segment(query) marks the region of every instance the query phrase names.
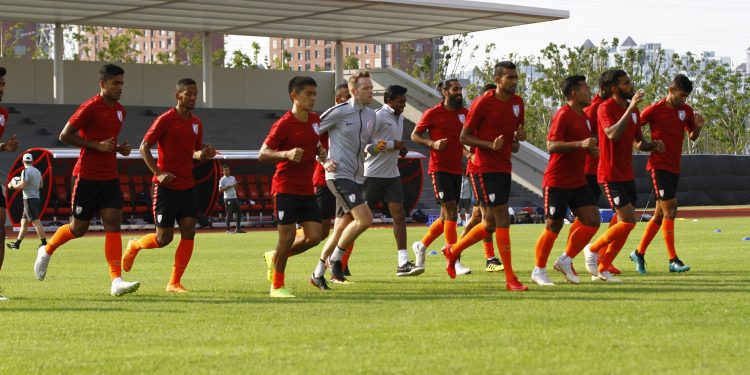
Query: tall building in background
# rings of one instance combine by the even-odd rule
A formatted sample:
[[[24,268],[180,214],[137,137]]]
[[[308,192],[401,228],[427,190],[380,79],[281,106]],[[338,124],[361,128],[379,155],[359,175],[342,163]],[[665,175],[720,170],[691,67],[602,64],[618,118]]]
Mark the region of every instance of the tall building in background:
[[[396,67],[407,72],[422,63],[425,56],[432,56],[433,68],[438,61],[440,38],[422,39],[409,42],[394,44],[380,44],[349,42],[343,42],[344,57],[354,55],[359,63],[359,67],[364,69],[375,68]],[[336,61],[334,41],[300,38],[270,38],[270,44],[269,63],[274,67],[274,61],[280,61],[283,49],[291,57],[288,63],[292,70],[301,71],[334,70]]]

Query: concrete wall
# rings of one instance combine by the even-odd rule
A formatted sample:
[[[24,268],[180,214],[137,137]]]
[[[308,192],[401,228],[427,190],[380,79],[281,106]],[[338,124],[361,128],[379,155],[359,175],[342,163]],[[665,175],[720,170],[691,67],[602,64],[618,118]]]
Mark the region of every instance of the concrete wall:
[[[333,105],[334,73],[254,70],[221,68],[214,67],[213,75],[214,108],[221,108],[285,110],[289,108],[291,104],[287,91],[287,85],[290,78],[301,73],[313,77],[318,84],[319,96],[316,105],[316,110],[321,112]],[[121,101],[122,105],[153,106],[174,106],[173,87],[179,78],[190,77],[200,82],[202,78],[202,67],[192,66],[146,64],[120,64],[125,70],[125,84]],[[2,58],[0,65],[7,68],[5,102],[49,104],[53,104],[53,68],[51,60],[8,59]],[[98,71],[103,62],[64,61],[64,104],[77,104],[98,93]]]

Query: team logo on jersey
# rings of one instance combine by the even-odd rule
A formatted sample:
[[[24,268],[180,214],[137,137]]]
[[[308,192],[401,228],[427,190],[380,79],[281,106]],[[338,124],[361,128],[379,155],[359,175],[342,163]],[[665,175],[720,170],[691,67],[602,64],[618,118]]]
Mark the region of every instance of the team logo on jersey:
[[[348,197],[348,198],[350,201],[350,202],[354,203],[356,199],[356,195],[354,194],[350,194]]]
[[[162,214],[158,214],[156,218],[157,219],[157,223],[161,223],[163,215]]]
[[[192,126],[192,127],[194,134],[198,135],[199,125],[197,123],[193,123]]]
[[[319,127],[319,123],[313,123],[312,126],[312,128],[316,135],[319,135],[320,133]]]
[[[592,126],[591,128],[590,120],[588,119],[586,119],[586,123],[588,128],[591,133],[592,130]]]
[[[495,195],[493,192],[492,194],[489,194],[489,197],[488,195],[490,202],[495,202]]]
[[[513,105],[512,110],[513,108],[513,112],[516,117],[519,117],[520,113],[520,105]]]
[[[556,211],[556,207],[550,207],[549,212],[550,215],[554,215]]]
[[[123,123],[123,112],[121,110],[117,110],[117,116],[121,123],[122,121]]]
[[[75,210],[76,214],[81,214],[81,213],[83,209],[81,206],[75,206]]]
[[[681,121],[685,121],[686,117],[686,112],[683,110],[679,110],[678,112],[678,116],[680,120]]]
[[[633,112],[632,114],[631,112],[631,117],[635,125],[636,124],[637,126],[638,122],[638,118],[637,114]]]
[[[617,196],[613,198],[613,201],[615,206],[619,205],[620,201],[620,198],[621,197]]]
[[[463,114],[459,114],[458,117],[459,121],[463,124],[465,123],[465,115]]]
[[[3,126],[4,128],[6,121],[6,119],[4,115],[0,115],[0,126]]]
[[[443,199],[444,195],[444,192],[440,191],[439,193],[438,191],[438,195],[440,199]]]
[[[659,189],[659,196],[662,197],[664,196],[664,191],[663,189]]]
[[[372,125],[373,125],[371,121],[368,120],[366,123],[366,127],[369,131],[370,130],[372,129]]]
[[[278,211],[278,217],[280,221],[283,220],[284,215],[284,211]]]

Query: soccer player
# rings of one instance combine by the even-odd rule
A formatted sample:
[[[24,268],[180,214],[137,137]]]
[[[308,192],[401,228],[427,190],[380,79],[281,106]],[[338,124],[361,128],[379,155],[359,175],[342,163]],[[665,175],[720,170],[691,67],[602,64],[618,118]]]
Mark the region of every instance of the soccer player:
[[[638,247],[630,256],[636,267],[636,271],[640,274],[646,274],[645,261],[644,255],[650,243],[661,227],[668,255],[670,272],[685,272],[691,268],[686,265],[677,257],[674,240],[674,223],[677,213],[677,204],[676,193],[679,177],[682,148],[685,130],[689,131],[689,139],[694,142],[699,136],[705,121],[700,114],[695,114],[692,107],[685,103],[693,88],[693,84],[686,75],[679,74],[674,77],[669,87],[667,97],[647,107],[641,115],[641,124],[648,124],[651,130],[652,139],[662,140],[665,146],[665,152],[651,154],[647,164],[647,169],[651,175],[655,194],[657,199],[654,215],[648,224]]]
[[[481,204],[486,207],[482,225],[477,225],[465,236],[453,245],[448,244],[442,249],[447,262],[446,270],[451,278],[455,278],[455,261],[463,250],[494,232],[496,242],[504,268],[506,279],[506,289],[510,291],[524,291],[529,289],[520,283],[513,272],[511,260],[511,246],[509,232],[510,218],[508,212],[508,203],[511,179],[511,152],[518,150],[526,135],[523,128],[524,120],[524,107],[523,100],[515,94],[518,80],[517,66],[509,61],[497,62],[494,68],[493,79],[497,87],[495,91],[485,93],[473,103],[460,137],[462,143],[470,147],[475,147],[476,152],[474,159],[476,173],[473,176]]]
[[[246,233],[241,228],[241,220],[242,216],[239,199],[237,197],[236,189],[239,184],[234,176],[231,175],[231,170],[227,164],[222,164],[222,173],[223,175],[219,181],[219,193],[222,191],[226,209],[226,233]],[[236,214],[236,228],[234,232],[230,230],[231,226],[230,225],[232,214]]]
[[[194,192],[193,161],[213,158],[217,152],[211,145],[203,143],[203,126],[201,120],[193,114],[198,94],[197,84],[192,78],[182,78],[177,83],[175,89],[176,106],[156,118],[146,133],[139,149],[142,158],[153,175],[152,179],[154,192],[153,211],[156,230],[153,234],[148,234],[139,239],[129,240],[122,262],[123,268],[127,273],[131,270],[135,259],[141,249],[163,248],[172,242],[174,233],[174,225],[177,220],[181,237],[176,250],[171,278],[165,289],[168,293],[186,293],[187,289],[181,283],[181,278],[189,262],[193,252],[198,212],[198,206]],[[157,144],[158,161],[154,160],[150,149]]]
[[[289,256],[299,254],[315,246],[321,241],[322,231],[320,210],[314,197],[312,180],[318,153],[320,126],[320,117],[312,112],[317,94],[317,83],[309,76],[295,76],[290,81],[288,87],[289,94],[293,103],[292,108],[273,124],[261,148],[259,159],[263,162],[277,162],[276,169],[272,182],[272,190],[279,237],[275,252],[265,253],[266,261],[272,257],[273,269],[270,296],[277,298],[295,298],[284,286],[285,269]],[[322,290],[328,289],[325,279],[313,277],[310,282]],[[303,230],[303,237],[295,239],[297,223]]]
[[[425,268],[425,251],[443,233],[447,244],[454,244],[457,240],[457,204],[460,194],[462,171],[462,160],[465,151],[459,139],[462,127],[469,112],[463,105],[463,89],[460,82],[456,79],[448,79],[442,83],[441,90],[444,101],[424,112],[419,122],[415,127],[411,135],[411,140],[430,148],[429,172],[432,177],[432,182],[436,199],[441,206],[440,217],[434,221],[422,239],[412,244],[412,249],[416,256],[416,267]],[[464,274],[471,271],[462,270]]]
[[[645,141],[641,132],[638,105],[643,100],[643,90],[634,91],[633,82],[624,70],[613,70],[604,84],[612,96],[600,105],[597,112],[600,154],[600,160],[598,168],[598,180],[611,206],[618,216],[618,223],[612,226],[592,244],[586,245],[584,249],[586,268],[591,274],[592,280],[599,280],[607,282],[621,282],[622,280],[609,272],[608,268],[625,243],[636,222],[634,207],[637,198],[632,167],[632,150],[635,145],[640,151],[663,151],[665,145],[659,140],[649,142]],[[607,246],[606,252],[600,263],[598,251]]]
[[[139,288],[140,282],[126,282],[121,277],[122,242],[120,228],[122,217],[122,195],[118,174],[116,153],[126,156],[130,154],[131,148],[126,139],[122,144],[117,144],[117,138],[122,128],[126,113],[124,107],[118,102],[121,96],[124,79],[124,71],[121,67],[108,63],[99,70],[99,81],[100,93],[81,104],[65,125],[59,137],[61,142],[81,148],[80,155],[74,167],[72,174],[75,178],[71,199],[72,213],[71,223],[60,226],[47,244],[39,248],[34,267],[37,280],[44,280],[51,257],[59,247],[71,240],[82,236],[87,232],[94,213],[98,212],[103,224],[105,235],[104,253],[109,265],[111,281],[111,295],[118,296],[134,292]]]
[[[596,156],[598,152],[597,139],[592,136],[592,124],[584,112],[584,107],[591,103],[591,92],[584,75],[568,76],[561,84],[561,91],[568,101],[553,116],[547,139],[547,147],[550,154],[549,162],[544,174],[543,182],[546,225],[535,246],[535,267],[531,274],[531,281],[543,286],[554,285],[550,279],[546,270],[547,261],[555,241],[563,225],[566,212],[569,207],[577,219],[578,225],[572,227],[565,252],[555,261],[554,268],[563,273],[568,281],[577,284],[581,281],[573,269],[572,260],[598,231],[599,225],[599,212],[585,177],[585,165],[586,155]]]
[[[370,143],[365,146],[366,156],[364,166],[365,183],[363,188],[367,202],[372,209],[379,201],[386,204],[393,220],[393,230],[397,246],[398,263],[396,276],[415,276],[423,273],[425,269],[416,266],[409,258],[406,246],[406,227],[401,177],[398,167],[398,156],[405,156],[408,150],[402,141],[403,131],[403,112],[407,102],[406,94],[408,89],[397,85],[391,85],[386,88],[384,95],[384,106],[376,112],[376,122],[371,134]]]
[[[373,84],[368,71],[362,70],[349,77],[348,87],[352,97],[349,101],[336,105],[325,112],[321,117],[320,132],[328,134],[329,147],[326,163],[326,184],[336,198],[337,210],[333,231],[323,248],[320,259],[315,268],[312,280],[317,288],[325,289],[320,282],[326,270],[325,260],[330,257],[331,271],[331,280],[335,283],[347,283],[342,263],[346,250],[353,245],[357,237],[365,231],[372,224],[372,213],[366,203],[360,187],[364,182],[364,164],[365,154],[364,147],[370,142],[370,134],[376,121],[375,111],[367,106],[373,101]]]
[[[5,151],[14,152],[17,148],[18,143],[15,134],[5,141],[0,140],[0,151]],[[9,117],[7,111],[4,107],[0,106],[0,136],[1,138],[7,127]],[[0,228],[5,228],[6,212],[6,207],[5,198],[2,193],[2,189],[0,189]],[[4,259],[5,249],[4,243],[5,239],[5,229],[0,232],[0,269],[1,271]],[[5,76],[7,72],[6,68],[0,66],[0,102],[4,94],[5,84]],[[0,289],[0,301],[4,301],[8,299],[2,295],[2,291]]]
[[[29,153],[25,153],[22,158],[24,169],[21,174],[20,179],[17,184],[12,181],[8,184],[8,189],[22,190],[24,208],[20,225],[19,233],[16,241],[7,244],[7,247],[13,249],[20,249],[20,246],[26,234],[29,224],[33,225],[41,242],[41,246],[46,245],[46,239],[44,229],[40,219],[41,210],[42,206],[39,192],[43,185],[43,179],[40,171],[33,166],[33,156]]]

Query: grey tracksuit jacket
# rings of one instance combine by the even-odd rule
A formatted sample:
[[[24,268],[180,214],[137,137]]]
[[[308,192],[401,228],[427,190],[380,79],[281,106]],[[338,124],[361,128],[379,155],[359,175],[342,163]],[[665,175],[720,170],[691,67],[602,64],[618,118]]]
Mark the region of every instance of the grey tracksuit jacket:
[[[355,104],[354,97],[347,102],[342,103],[329,109],[322,115],[319,129],[321,133],[328,132],[329,136],[329,148],[327,158],[336,162],[336,170],[332,172],[325,172],[326,180],[341,179],[348,179],[360,184],[364,183],[364,168],[365,152],[364,148],[369,142],[371,133],[376,121],[375,111],[370,107]]]

